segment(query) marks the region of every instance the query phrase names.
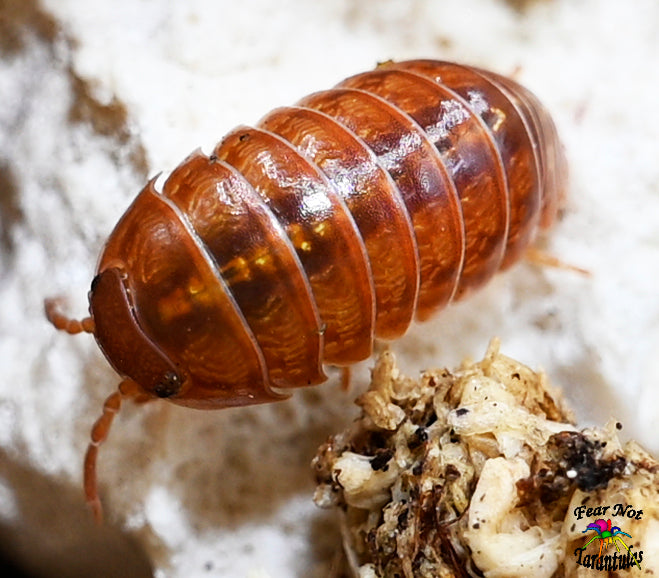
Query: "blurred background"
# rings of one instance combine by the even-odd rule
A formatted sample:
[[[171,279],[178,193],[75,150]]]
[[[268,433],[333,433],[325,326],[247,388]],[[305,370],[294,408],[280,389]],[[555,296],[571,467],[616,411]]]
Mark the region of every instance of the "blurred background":
[[[239,123],[253,123],[270,110],[390,59],[435,58],[474,64],[514,77],[536,93],[554,116],[570,161],[571,191],[565,214],[542,245],[553,256],[591,271],[589,276],[522,263],[494,280],[484,291],[452,307],[392,345],[405,372],[413,376],[426,367],[454,366],[466,357],[480,358],[493,335],[502,338],[502,352],[534,368],[544,368],[553,384],[562,387],[583,426],[619,419],[624,439],[635,438],[656,454],[659,450],[659,280],[659,4],[654,0],[334,0],[322,2],[114,0],[0,0],[0,447],[0,554],[31,576],[282,577],[341,576],[340,539],[334,520],[312,504],[313,482],[309,464],[317,447],[358,413],[351,400],[367,385],[371,359],[355,368],[351,392],[343,393],[335,370],[327,384],[296,393],[291,401],[269,406],[201,413],[160,403],[139,407],[127,403],[101,453],[98,476],[108,524],[99,529],[90,522],[82,500],[81,465],[91,426],[118,380],[89,336],[71,337],[56,333],[43,316],[43,297],[64,296],[70,314],[84,317],[96,258],[108,233],[148,177],[170,170],[197,146],[208,153],[223,134]]]

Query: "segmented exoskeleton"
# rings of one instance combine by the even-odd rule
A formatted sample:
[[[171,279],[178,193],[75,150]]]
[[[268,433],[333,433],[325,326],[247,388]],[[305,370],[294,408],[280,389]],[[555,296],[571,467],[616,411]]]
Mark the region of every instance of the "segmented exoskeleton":
[[[151,180],[122,217],[105,246],[89,296],[91,317],[80,322],[66,319],[48,302],[48,315],[56,326],[70,332],[91,331],[108,359],[123,379],[119,390],[109,398],[93,433],[85,465],[86,495],[100,518],[96,481],[96,455],[123,397],[161,397],[189,407],[212,408],[246,405],[282,399],[281,390],[324,382],[323,364],[346,366],[369,357],[375,338],[391,340],[403,336],[413,319],[422,320],[481,285],[522,256],[540,226],[550,225],[565,193],[566,165],[553,122],[534,96],[514,81],[475,68],[444,62],[422,60],[379,65],[376,70],[348,78],[335,88],[308,96],[294,106],[273,110],[254,127],[239,127],[228,134],[208,157],[196,151],[172,172],[159,193]]]

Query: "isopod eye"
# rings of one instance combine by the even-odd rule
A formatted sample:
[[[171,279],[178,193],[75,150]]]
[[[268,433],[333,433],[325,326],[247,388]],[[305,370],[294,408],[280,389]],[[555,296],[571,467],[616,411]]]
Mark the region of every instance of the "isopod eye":
[[[176,372],[167,372],[156,386],[154,392],[158,397],[163,398],[171,397],[180,391],[182,384],[180,377]]]
[[[133,380],[149,395],[164,398],[171,397],[179,393],[185,381],[176,367],[158,346],[143,332],[135,315],[133,309],[122,272],[115,267],[103,271],[94,278],[89,296],[91,313],[95,324],[95,338],[110,363],[118,373]]]

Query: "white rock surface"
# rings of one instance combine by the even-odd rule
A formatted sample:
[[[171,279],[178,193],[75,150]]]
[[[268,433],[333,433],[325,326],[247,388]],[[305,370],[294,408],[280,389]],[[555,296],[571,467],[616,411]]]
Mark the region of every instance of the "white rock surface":
[[[562,260],[589,269],[591,277],[523,264],[495,280],[486,290],[419,327],[394,346],[407,372],[481,356],[491,336],[501,336],[503,352],[533,367],[543,367],[572,400],[583,423],[602,423],[613,415],[625,425],[624,432],[657,453],[659,410],[659,6],[656,0],[529,0],[521,12],[502,0],[349,0],[326,2],[244,0],[240,2],[201,0],[176,3],[159,0],[43,0],[39,8],[32,1],[16,0],[0,3],[0,314],[0,529],[20,551],[32,536],[32,560],[89,560],[102,568],[85,575],[113,575],[112,564],[129,563],[127,554],[107,554],[109,542],[87,525],[80,505],[81,461],[91,425],[117,381],[89,336],[57,335],[44,319],[41,303],[46,296],[65,295],[71,312],[82,317],[97,255],[111,228],[148,176],[169,170],[199,145],[207,152],[235,124],[255,122],[269,110],[335,83],[382,60],[427,57],[468,62],[515,76],[540,97],[555,117],[570,159],[572,191],[566,213],[547,241],[547,249]],[[333,381],[275,406],[219,412],[196,412],[159,404],[143,407],[127,406],[102,453],[99,476],[110,525],[122,527],[148,556],[158,577],[250,577],[327,576],[336,543],[325,514],[314,509],[309,461],[326,435],[343,427],[357,411]],[[355,390],[367,380],[369,361],[356,371]]]

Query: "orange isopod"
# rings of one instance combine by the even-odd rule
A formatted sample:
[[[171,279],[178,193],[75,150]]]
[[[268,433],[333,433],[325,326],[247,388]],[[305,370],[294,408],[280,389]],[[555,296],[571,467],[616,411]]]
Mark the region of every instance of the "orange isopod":
[[[476,288],[524,255],[539,227],[550,226],[563,199],[567,178],[566,161],[551,118],[533,94],[512,80],[475,68],[446,62],[419,60],[381,64],[373,71],[348,78],[333,89],[312,94],[291,107],[278,108],[253,127],[238,127],[224,138],[209,157],[196,151],[173,171],[159,193],[151,180],[121,218],[106,244],[89,295],[91,317],[72,321],[57,311],[55,300],[46,301],[47,316],[59,330],[92,333],[111,365],[123,377],[119,387],[106,401],[102,415],[93,428],[84,470],[86,496],[97,519],[102,518],[96,479],[96,456],[124,396],[141,400],[160,397],[191,408],[212,409],[269,402],[284,399],[283,390],[324,382],[323,364],[347,366],[370,356],[375,338],[390,340],[403,336],[413,319],[422,320]]]

